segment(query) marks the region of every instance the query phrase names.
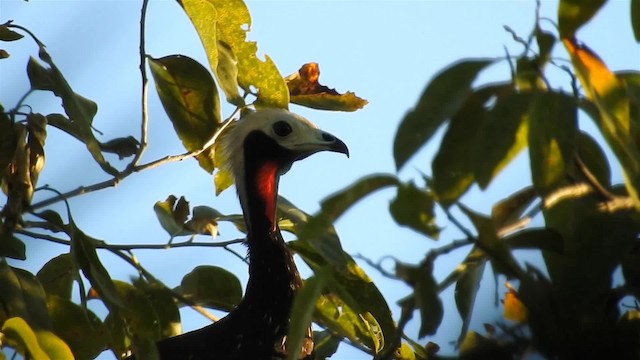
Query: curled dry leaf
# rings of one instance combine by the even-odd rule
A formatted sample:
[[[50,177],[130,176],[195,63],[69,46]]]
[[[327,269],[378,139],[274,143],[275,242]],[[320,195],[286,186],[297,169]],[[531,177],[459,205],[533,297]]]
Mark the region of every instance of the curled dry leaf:
[[[334,89],[321,85],[318,81],[320,73],[318,63],[306,63],[295,73],[290,75],[285,78],[290,95],[290,102],[300,105],[321,110],[344,111],[355,111],[364,107],[368,101],[358,97],[352,92],[341,94]]]

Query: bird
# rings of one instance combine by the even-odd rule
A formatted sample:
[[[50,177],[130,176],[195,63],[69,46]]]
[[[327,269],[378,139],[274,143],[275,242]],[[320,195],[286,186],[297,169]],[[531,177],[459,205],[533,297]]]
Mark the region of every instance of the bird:
[[[219,321],[197,330],[161,340],[156,344],[160,360],[266,360],[287,358],[287,336],[290,312],[295,294],[302,285],[302,281],[290,251],[284,241],[277,222],[276,211],[279,177],[288,171],[293,163],[321,151],[341,153],[350,156],[346,143],[329,133],[321,130],[304,117],[284,109],[260,109],[243,116],[228,127],[220,138],[220,146],[216,146],[226,160],[225,165],[233,175],[247,230],[246,243],[248,249],[249,275],[244,296],[238,305]],[[306,340],[300,351],[299,359],[309,360],[314,358],[311,329],[309,327]]]

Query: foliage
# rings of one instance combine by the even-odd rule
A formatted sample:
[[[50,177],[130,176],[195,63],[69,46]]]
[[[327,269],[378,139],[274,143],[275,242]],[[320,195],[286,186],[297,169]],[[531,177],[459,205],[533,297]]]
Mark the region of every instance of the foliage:
[[[437,359],[438,345],[420,342],[424,336],[436,333],[444,317],[440,292],[455,285],[455,302],[463,323],[459,339],[460,359],[502,359],[537,352],[551,358],[606,358],[614,352],[620,358],[637,358],[640,353],[638,305],[625,309],[619,305],[625,296],[640,297],[639,237],[640,221],[640,71],[610,71],[596,53],[576,38],[576,31],[596,15],[604,1],[561,0],[558,11],[558,34],[543,29],[539,17],[527,40],[514,36],[525,48],[517,58],[463,59],[443,69],[429,82],[415,107],[400,121],[392,151],[398,171],[446,124],[446,129],[427,178],[403,181],[395,175],[377,174],[366,176],[323,201],[319,212],[311,216],[281,197],[278,203],[280,227],[296,237],[288,244],[314,271],[294,303],[289,342],[301,345],[310,320],[322,330],[315,332],[316,352],[322,358],[331,356],[345,340],[377,359]],[[315,63],[303,65],[299,72],[283,78],[269,56],[264,62],[256,57],[256,43],[245,39],[251,15],[242,1],[180,1],[200,37],[209,62],[207,67],[184,55],[149,56],[141,42],[141,57],[149,66],[160,99],[187,153],[141,163],[146,144],[146,112],[141,117],[143,132],[139,139],[130,136],[99,143],[91,125],[99,106],[74,91],[39,39],[26,29],[10,22],[0,25],[0,41],[25,41],[23,33],[36,42],[39,60],[32,57],[26,66],[31,88],[13,108],[0,108],[0,181],[7,200],[0,215],[0,345],[36,359],[90,359],[109,349],[119,358],[132,349],[153,349],[153,341],[181,333],[179,306],[230,311],[241,299],[241,285],[236,275],[216,266],[200,266],[184,276],[180,286],[171,290],[149,272],[133,256],[134,246],[115,246],[86,234],[75,224],[67,199],[115,185],[133,174],[170,162],[195,157],[202,169],[214,175],[218,193],[231,185],[214,145],[236,114],[253,108],[288,107],[289,102],[321,110],[355,111],[368,103],[351,92],[341,94],[318,82],[319,68]],[[341,246],[333,223],[355,203],[382,188],[395,188],[397,195],[388,208],[394,221],[436,241],[440,235],[435,212],[440,208],[467,237],[430,250],[418,264],[396,263],[395,273],[389,275],[414,289],[399,303],[402,311],[395,320],[381,291]],[[63,194],[47,187],[38,187],[38,176],[44,166],[49,125],[82,142],[108,178],[102,182]],[[173,240],[156,248],[199,245],[195,241],[171,242],[178,236],[217,235],[218,222],[229,222],[244,232],[241,216],[202,206],[191,207],[185,198],[172,195],[154,204],[157,219]],[[474,183],[484,190],[517,155],[528,148],[532,185],[512,194],[506,194],[486,216],[464,206],[461,199]],[[486,335],[469,330],[474,304],[488,263],[495,277],[504,276],[510,281],[504,300],[504,322],[486,326]],[[67,245],[70,251],[48,261],[36,275],[9,265],[5,258],[26,260],[25,238],[37,238]],[[563,45],[573,68],[563,67],[574,80],[571,93],[551,86],[545,76],[548,67],[559,67],[550,55],[556,45]],[[29,93],[46,90],[61,99],[64,114],[23,113]],[[112,279],[98,254],[108,250],[134,267],[141,275],[129,283]],[[440,283],[433,276],[434,260],[457,248],[469,248],[466,258]],[[483,69],[507,63],[512,71],[502,82],[475,85]],[[526,248],[541,251],[546,268],[541,270],[517,260],[512,250]],[[607,143],[601,145],[579,127],[578,112],[591,119]],[[611,184],[611,166],[602,146],[610,148],[624,175],[624,184]],[[402,331],[417,309],[421,323],[418,340],[407,337]],[[86,307],[89,300],[101,301],[110,313],[102,320]],[[105,160],[105,151],[128,160],[121,171]],[[235,110],[226,117],[222,116],[218,88]],[[626,284],[612,289],[611,278],[620,265]],[[450,211],[457,208],[475,228],[466,230]],[[34,191],[52,191],[50,199],[32,204]],[[636,39],[640,42],[638,17],[631,16]],[[542,216],[545,227],[530,227],[531,219]],[[67,207],[63,216],[50,206],[61,203]],[[72,301],[74,284],[78,290],[79,303]],[[221,248],[237,241],[215,241]],[[632,0],[632,12],[640,7],[640,1]],[[146,85],[145,62],[140,71]]]

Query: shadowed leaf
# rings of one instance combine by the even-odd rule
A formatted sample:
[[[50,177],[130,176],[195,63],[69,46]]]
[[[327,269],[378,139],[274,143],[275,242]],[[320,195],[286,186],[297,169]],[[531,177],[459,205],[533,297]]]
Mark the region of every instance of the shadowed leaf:
[[[290,75],[285,78],[286,83],[289,90],[291,102],[300,105],[321,110],[344,111],[355,111],[364,107],[369,102],[358,97],[353,92],[348,92],[344,94],[340,94],[336,90],[320,84],[318,81],[320,73],[319,68],[317,63],[306,63],[295,73]]]
[[[469,253],[462,263],[457,267],[463,269],[461,275],[456,284],[454,295],[457,309],[463,322],[459,338],[459,342],[463,340],[464,336],[467,332],[471,322],[474,305],[483,275],[486,263],[485,255],[475,246]]]
[[[396,275],[402,279],[414,288],[414,294],[412,295],[421,317],[420,329],[418,334],[421,338],[427,335],[431,335],[435,334],[443,318],[444,312],[443,304],[438,295],[438,285],[432,273],[433,267],[433,263],[428,263],[427,266],[419,266],[407,265],[396,261]]]
[[[200,150],[213,136],[220,123],[220,107],[217,88],[209,72],[196,61],[188,57],[180,55],[172,55],[157,59],[149,57],[149,64],[161,102],[178,136],[187,150],[192,151]],[[214,168],[214,149],[213,145],[197,156],[200,166],[211,174]]]
[[[303,346],[312,319],[312,315],[317,301],[321,293],[325,281],[327,280],[326,271],[318,270],[315,275],[306,280],[301,290],[297,293],[292,306],[290,318],[290,324],[287,337],[287,347],[288,351],[287,360],[296,360],[300,358],[300,350]]]
[[[135,287],[143,291],[152,305],[158,318],[161,334],[161,338],[165,338],[178,335],[182,333],[181,319],[179,310],[174,298],[170,290],[159,284],[148,282],[139,277],[132,282]]]
[[[71,255],[67,253],[68,254],[62,254],[49,260],[38,272],[37,276],[48,296],[49,295],[55,295],[65,299],[71,299],[72,287],[75,277],[73,273],[75,269]]]
[[[558,25],[561,38],[572,38],[580,27],[590,20],[606,2],[608,0],[560,0],[558,11]]]
[[[179,287],[174,290],[197,305],[228,311],[232,310],[240,301],[242,297],[242,287],[237,277],[232,273],[222,268],[214,266],[197,266],[188,274],[184,276]]]
[[[436,74],[427,86],[415,107],[402,120],[395,135],[393,152],[397,170],[401,169],[406,163],[408,159],[416,153],[431,137],[442,124],[459,110],[466,100],[471,91],[471,85],[480,71],[492,63],[492,60],[480,59],[478,60],[469,60],[456,63]]]
[[[578,154],[589,171],[597,180],[600,184],[607,188],[611,185],[611,169],[605,153],[598,142],[585,132],[580,132],[578,136]]]
[[[640,14],[640,0],[631,0],[631,12],[630,10],[631,18],[631,22],[632,28],[636,42],[640,42],[640,16],[637,15]]]
[[[535,189],[529,186],[523,189],[522,189],[495,203],[492,208],[491,217],[496,227],[501,228],[510,224],[518,221],[523,212],[529,207],[536,197]]]
[[[474,151],[470,156],[474,157],[475,171],[475,177],[478,184],[482,189],[486,188],[495,176],[526,146],[528,129],[526,117],[531,95],[526,93],[511,93],[505,96],[498,96],[495,106],[487,113],[483,127],[478,131]]]
[[[341,337],[334,335],[330,330],[325,330],[323,331],[314,331],[314,352],[317,359],[325,359],[329,358],[335,354],[341,342]]]
[[[502,83],[487,86],[474,91],[466,100],[462,106],[451,118],[450,123],[432,163],[433,179],[433,188],[439,202],[444,206],[449,206],[462,196],[474,180],[474,169],[473,157],[469,155],[474,151],[475,138],[485,121],[488,101],[494,96],[510,91],[513,87],[511,83]]]
[[[569,176],[576,173],[573,169],[574,158],[576,150],[578,129],[577,118],[577,107],[574,99],[566,94],[554,92],[546,92],[535,95],[529,111],[529,125],[528,140],[532,179],[533,184],[539,194],[543,196],[563,185],[567,184]]]
[[[398,185],[396,197],[390,202],[389,209],[391,214],[396,223],[410,228],[434,240],[438,239],[440,228],[435,224],[434,201],[434,197],[432,193],[425,189],[419,189],[412,183]]]
[[[509,246],[514,249],[533,249],[549,251],[561,254],[564,252],[564,243],[561,235],[555,230],[547,228],[542,228],[538,229],[527,229],[504,237],[503,240]]]
[[[47,312],[45,294],[42,286],[34,275],[22,269],[11,267],[4,260],[0,260],[0,296],[0,304],[4,312],[7,317],[20,317],[36,328],[41,329],[51,329],[51,321]],[[4,319],[0,319],[0,324]]]
[[[77,360],[87,360],[96,358],[107,346],[109,339],[108,333],[105,326],[93,312],[78,305],[67,299],[50,294],[47,298],[47,304],[53,325],[53,331],[65,341],[71,349]]]

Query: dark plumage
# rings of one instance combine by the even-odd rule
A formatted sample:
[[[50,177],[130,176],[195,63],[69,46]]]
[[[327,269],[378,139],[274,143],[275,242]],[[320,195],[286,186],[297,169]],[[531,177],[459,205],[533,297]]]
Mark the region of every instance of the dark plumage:
[[[247,242],[249,253],[249,278],[245,295],[240,304],[223,319],[201,329],[160,341],[157,345],[161,360],[226,360],[277,359],[286,358],[286,337],[289,321],[289,314],[295,292],[302,283],[291,253],[284,242],[277,224],[276,213],[277,188],[279,176],[288,170],[292,163],[320,151],[332,151],[348,154],[348,149],[342,141],[329,134],[318,129],[306,119],[284,110],[273,109],[257,111],[238,120],[223,136],[221,149],[234,176],[248,231]],[[300,351],[300,359],[312,359],[313,342],[311,337]]]

